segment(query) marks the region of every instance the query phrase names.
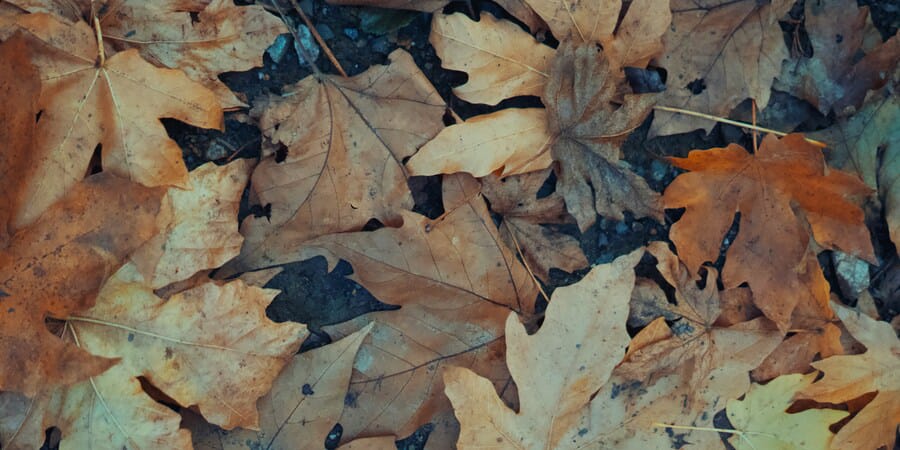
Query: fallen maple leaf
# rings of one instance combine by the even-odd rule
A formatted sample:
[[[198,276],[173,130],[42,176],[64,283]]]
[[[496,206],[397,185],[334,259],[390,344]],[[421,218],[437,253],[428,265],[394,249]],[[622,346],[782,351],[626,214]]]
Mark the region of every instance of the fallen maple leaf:
[[[224,450],[254,448],[277,449],[322,449],[329,433],[337,422],[345,406],[344,401],[356,354],[363,340],[371,331],[373,323],[334,343],[299,354],[285,367],[272,386],[272,390],[257,402],[261,417],[258,431],[239,429],[228,431],[218,431],[207,428],[198,431],[207,434],[201,438],[209,443],[195,450]],[[389,443],[394,444],[392,436]]]
[[[900,60],[900,36],[895,36],[871,49],[864,48],[865,33],[874,31],[874,27],[869,19],[869,10],[867,6],[857,7],[857,3],[851,0],[836,0],[827,2],[811,2],[805,4],[804,25],[813,53],[810,58],[804,58],[785,64],[775,86],[809,102],[815,106],[824,114],[829,114],[833,109],[839,116],[843,116],[859,107],[869,90],[878,89],[887,82]]]
[[[819,149],[806,142],[801,134],[793,134],[780,139],[770,135],[763,140],[758,151],[752,155],[736,144],[703,151],[692,151],[687,158],[670,158],[673,165],[691,171],[678,176],[665,191],[663,202],[667,208],[686,208],[684,215],[672,227],[670,235],[689,271],[695,273],[704,262],[717,260],[723,238],[732,225],[735,213],[740,213],[739,232],[727,252],[722,278],[726,288],[734,288],[747,281],[753,293],[754,303],[784,331],[789,327],[792,312],[798,299],[794,293],[802,288],[799,274],[807,267],[803,264],[810,238],[807,223],[816,242],[825,247],[839,249],[874,262],[873,250],[863,220],[863,212],[852,199],[868,194],[868,188],[854,177],[841,171],[828,169]],[[794,210],[794,204],[804,215],[805,223]]]
[[[9,245],[0,252],[0,358],[4,362],[0,372],[0,390],[21,392],[31,397],[41,390],[71,384],[97,374],[114,364],[115,360],[95,356],[52,335],[43,322],[49,318],[63,318],[90,308],[94,303],[94,297],[107,277],[122,265],[129,254],[153,236],[167,222],[168,212],[161,205],[163,189],[143,187],[107,173],[100,173],[75,184],[63,199],[51,206],[30,226],[20,230],[10,238]]]
[[[388,224],[396,222],[400,209],[411,208],[412,202],[402,161],[443,127],[444,104],[430,83],[419,70],[408,53],[398,49],[390,55],[391,65],[375,66],[355,77],[324,76],[321,80],[312,76],[289,88],[289,93],[271,99],[262,112],[261,125],[266,135],[287,147],[287,154],[282,162],[273,155],[257,165],[252,177],[252,190],[261,205],[271,204],[271,217],[247,217],[240,228],[245,240],[241,255],[223,268],[222,275],[294,261],[300,258],[299,249],[306,241],[325,234],[360,230],[372,217]]]
[[[510,373],[518,388],[520,405],[517,412],[508,408],[497,394],[491,382],[466,368],[450,367],[444,372],[445,388],[461,427],[457,448],[576,448],[581,436],[591,433],[586,429],[582,432],[582,416],[594,393],[604,384],[623,355],[630,340],[625,328],[630,293],[634,283],[634,267],[643,253],[643,248],[608,264],[595,267],[579,283],[556,289],[547,309],[543,326],[533,335],[529,336],[515,314],[509,314],[506,324],[507,360]]]
[[[572,272],[587,267],[589,263],[580,246],[578,240],[571,236],[543,225],[571,223],[572,219],[566,211],[563,199],[557,192],[538,198],[538,194],[549,174],[549,170],[529,173],[505,178],[490,176],[481,179],[482,193],[488,201],[492,211],[503,216],[503,220],[499,231],[507,248],[517,250],[523,257],[528,269],[545,282],[550,282],[550,268],[557,268],[567,272]]]
[[[230,0],[207,0],[183,2],[159,2],[136,0],[8,0],[29,12],[51,13],[70,22],[84,21],[91,26],[95,12],[104,39],[110,48],[119,51],[134,48],[139,50],[143,58],[158,65],[183,71],[193,80],[201,83],[217,95],[222,108],[229,109],[247,106],[217,77],[221,73],[243,71],[262,65],[264,50],[279,34],[289,32],[281,21],[258,5],[237,6]]]
[[[788,52],[778,20],[785,15],[794,3],[790,0],[705,0],[699,3],[694,0],[671,0],[672,26],[663,37],[665,51],[657,62],[667,70],[667,88],[658,100],[659,104],[725,117],[729,115],[732,109],[747,98],[753,98],[761,109],[768,103],[772,83],[781,70],[782,61],[788,58]],[[716,124],[712,121],[657,110],[648,137],[686,132],[701,128],[709,131]]]
[[[645,180],[621,164],[621,145],[629,132],[638,127],[649,114],[656,96],[649,94],[636,95],[626,94],[620,106],[612,104],[619,86],[624,85],[624,76],[602,52],[598,52],[594,44],[587,44],[576,47],[564,44],[558,50],[551,71],[551,76],[542,98],[547,108],[548,129],[555,138],[551,149],[553,159],[559,162],[557,188],[565,200],[567,208],[575,218],[582,233],[595,222],[597,214],[619,220],[624,220],[624,211],[630,211],[637,217],[651,217],[662,221],[662,211],[658,194],[649,188]]]
[[[890,324],[876,320],[833,302],[832,307],[852,336],[866,347],[867,351],[859,355],[845,355],[833,356],[814,363],[814,367],[824,373],[824,377],[802,391],[798,397],[829,403],[840,403],[850,401],[869,393],[876,393],[873,399],[845,425],[840,429],[831,445],[831,449],[862,449],[893,448],[900,418],[900,380],[897,376],[900,371],[900,341]]]
[[[827,156],[829,164],[845,170],[856,172],[869,187],[877,190],[880,201],[883,206],[890,236],[900,253],[900,127],[895,126],[900,120],[900,102],[897,97],[896,86],[890,85],[877,92],[872,94],[861,110],[849,118],[840,120],[833,126],[821,131],[809,134],[814,138],[831,144]]]
[[[18,181],[23,184],[21,205],[29,205],[19,211],[13,222],[14,228],[20,228],[34,221],[45,208],[60,198],[78,181],[84,177],[95,148],[101,144],[103,169],[148,186],[186,186],[187,172],[178,145],[168,137],[160,118],[175,118],[199,127],[218,128],[222,127],[222,113],[214,94],[176,70],[156,68],[142,59],[135,50],[124,51],[107,58],[101,57],[93,30],[84,22],[67,24],[45,14],[29,14],[17,17],[16,26],[33,37],[32,61],[39,69],[43,83],[38,107],[43,111],[37,124],[35,143],[32,148],[34,160],[39,162],[30,178]]]
[[[504,246],[478,191],[478,183],[468,175],[461,174],[444,178],[443,195],[446,215],[434,220],[404,211],[402,228],[384,228],[375,231],[324,236],[308,244],[327,256],[332,265],[340,258],[349,261],[354,267],[353,278],[383,302],[402,307],[395,311],[374,312],[326,329],[331,334],[346,335],[373,321],[377,324],[360,349],[348,397],[349,404],[341,418],[345,439],[379,434],[408,435],[428,421],[437,423],[432,435],[433,442],[441,442],[442,435],[455,433],[443,419],[450,414],[450,406],[443,394],[441,373],[449,363],[478,369],[502,386],[509,380],[501,359],[503,322],[510,309],[529,317],[538,292],[533,280],[512,252]]]
[[[726,399],[741,396],[750,386],[748,371],[756,367],[782,341],[782,335],[765,317],[735,324],[721,325],[717,322],[721,314],[720,297],[715,281],[717,273],[709,267],[705,287],[697,287],[697,280],[663,242],[653,242],[647,249],[658,261],[657,268],[662,276],[675,290],[675,305],[665,304],[666,312],[675,316],[668,336],[649,326],[640,332],[634,340],[645,343],[641,348],[629,349],[628,356],[615,373],[623,378],[645,382],[673,373],[683,374],[685,383],[679,390],[686,395],[680,417],[669,418],[682,422],[686,420],[709,424]],[[641,335],[646,333],[653,335],[653,340]],[[658,421],[665,422],[661,416]]]
[[[828,426],[837,422],[849,414],[845,411],[830,409],[810,409],[795,413],[788,413],[787,410],[793,402],[795,394],[813,384],[816,374],[801,375],[795,374],[778,377],[765,385],[753,385],[743,400],[729,400],[726,408],[728,419],[737,432],[728,441],[738,450],[778,449],[789,450],[829,450],[833,435]]]

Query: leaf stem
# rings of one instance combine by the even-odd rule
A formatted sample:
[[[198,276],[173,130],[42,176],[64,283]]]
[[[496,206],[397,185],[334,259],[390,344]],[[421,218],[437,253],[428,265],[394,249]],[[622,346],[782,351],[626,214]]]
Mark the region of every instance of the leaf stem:
[[[692,116],[745,128],[756,131],[773,134],[782,137],[787,135],[787,133],[734,120],[683,109],[658,105],[652,109],[663,111],[682,114]],[[804,137],[805,141],[815,146],[822,148],[828,147],[828,145],[820,141]]]
[[[95,15],[93,18],[93,23],[95,31],[98,48],[99,62],[99,66],[102,67],[105,65],[105,53],[103,41],[103,36],[99,20]]]

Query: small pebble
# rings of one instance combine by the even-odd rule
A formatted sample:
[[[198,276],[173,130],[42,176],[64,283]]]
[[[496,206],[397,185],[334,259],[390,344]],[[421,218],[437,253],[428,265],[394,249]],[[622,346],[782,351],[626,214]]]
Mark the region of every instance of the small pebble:
[[[323,40],[327,41],[333,39],[335,35],[330,26],[326,24],[320,24],[316,25],[316,29]]]
[[[309,65],[304,59],[303,54],[300,48],[302,47],[310,56],[313,60],[317,59],[321,51],[308,28],[304,25],[301,24],[297,26],[297,33],[299,38],[299,42],[294,41],[294,47],[299,59],[300,65]]]
[[[618,222],[615,227],[615,232],[620,235],[624,235],[628,233],[629,232],[629,228],[627,224],[623,222]]]
[[[600,234],[597,240],[597,244],[600,248],[604,247],[609,244],[609,239],[607,235],[605,234]]]
[[[382,36],[377,38],[372,41],[371,46],[372,50],[378,53],[385,54],[389,53],[390,47],[389,49],[389,44],[388,39]]]
[[[286,34],[283,34],[278,36],[275,40],[272,45],[269,46],[266,52],[272,60],[273,62],[278,63],[282,60],[287,49],[288,45],[290,41],[290,35]]]
[[[357,29],[353,28],[346,28],[342,31],[347,37],[353,40],[355,40],[359,37],[359,33]]]
[[[651,171],[651,178],[657,181],[662,181],[666,175],[668,169],[668,165],[664,162],[657,159],[653,159],[650,165]]]

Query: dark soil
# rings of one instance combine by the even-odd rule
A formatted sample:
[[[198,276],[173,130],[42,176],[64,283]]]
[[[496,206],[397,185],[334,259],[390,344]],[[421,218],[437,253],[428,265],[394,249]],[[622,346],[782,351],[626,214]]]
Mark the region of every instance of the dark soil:
[[[450,88],[465,82],[465,74],[444,70],[428,41],[431,14],[389,11],[372,8],[329,5],[322,0],[303,0],[301,5],[349,75],[355,75],[373,65],[386,63],[388,54],[396,48],[406,48],[452,109],[464,118],[506,107],[540,104],[537,98],[513,99],[495,107],[468,104],[454,97]],[[323,257],[290,264],[266,286],[283,290],[266,312],[275,321],[291,320],[309,324],[313,334],[304,345],[304,350],[331,342],[329,336],[320,330],[322,326],[344,321],[369,311],[393,308],[378,301],[359,285],[346,279],[353,269],[344,261],[329,273]],[[703,149],[737,143],[751,149],[751,138],[736,127],[717,125],[708,136],[702,131],[647,140],[649,120],[628,138],[624,148],[627,163],[661,193],[679,172],[662,159],[667,156],[685,156],[691,149]],[[247,111],[227,112],[224,132],[197,129],[175,121],[166,121],[168,132],[184,148],[184,157],[191,169],[209,160],[224,163],[234,158],[257,158],[260,154],[261,132],[249,123]],[[680,216],[680,211],[667,211],[665,224],[628,217],[622,222],[601,219],[581,236],[573,226],[562,230],[579,238],[583,249],[592,264],[605,263],[650,241],[667,239],[669,226]],[[264,67],[247,72],[225,74],[221,78],[250,104],[271,93],[275,94],[312,73],[289,44],[278,62],[267,53]],[[871,268],[875,288],[884,291],[876,296],[883,317],[890,319],[900,312],[900,264],[887,234],[884,218],[873,213],[868,216],[881,266]],[[811,131],[829,126],[834,120],[822,116],[811,106],[786,94],[775,92],[773,103],[762,113],[761,121],[775,128]],[[439,176],[411,179],[417,211],[434,218],[442,212]],[[900,20],[900,7],[896,0],[859,0],[860,4],[870,5],[874,22],[885,37],[895,34]],[[431,428],[427,426],[397,444],[401,449],[422,449]],[[548,290],[576,282],[586,272],[571,274],[554,270]],[[630,78],[636,90],[658,90],[650,73],[634,72]],[[472,0],[471,6],[475,12],[488,11],[498,16],[509,17],[500,7],[488,1]],[[322,53],[316,60],[316,66],[326,73],[338,73]],[[831,286],[837,286],[828,257],[823,258]],[[453,3],[446,11],[469,11],[468,3]],[[336,444],[341,431],[338,425],[329,442],[329,448]],[[291,11],[290,2],[282,0],[284,12]],[[302,23],[295,14],[289,16],[297,24]],[[547,184],[551,189],[556,182],[551,178]],[[734,237],[732,232],[723,247]],[[252,212],[245,209],[241,217]]]

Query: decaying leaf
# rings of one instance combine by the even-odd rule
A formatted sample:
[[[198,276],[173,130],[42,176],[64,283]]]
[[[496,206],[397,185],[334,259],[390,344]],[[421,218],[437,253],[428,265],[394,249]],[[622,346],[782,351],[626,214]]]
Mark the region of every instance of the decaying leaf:
[[[868,194],[868,188],[852,175],[827,168],[819,149],[805,142],[801,134],[793,134],[781,139],[768,135],[753,156],[735,143],[727,147],[691,152],[687,158],[671,158],[673,165],[691,171],[678,176],[666,190],[662,200],[667,208],[686,208],[684,215],[672,227],[670,235],[689,271],[695,273],[704,262],[717,260],[723,238],[732,225],[735,213],[740,213],[739,232],[727,252],[722,278],[726,288],[734,288],[747,281],[753,293],[756,305],[783,330],[787,329],[798,297],[793,293],[801,289],[801,275],[807,268],[804,261],[811,234],[819,244],[827,248],[836,248],[874,262],[873,250],[863,220],[863,212],[853,199]]]
[[[667,312],[678,317],[670,327],[672,333],[667,337],[650,327],[645,328],[634,338],[648,344],[629,352],[628,356],[617,370],[616,374],[626,379],[641,381],[645,384],[673,373],[682,375],[684,382],[676,391],[685,396],[680,417],[659,418],[662,423],[667,420],[688,421],[698,424],[711,424],[712,418],[727,398],[735,398],[745,393],[750,386],[748,371],[756,367],[782,341],[782,335],[765,317],[726,326],[717,323],[721,313],[720,296],[715,282],[716,272],[709,267],[705,287],[700,288],[691,273],[663,243],[657,242],[648,246],[648,252],[658,259],[657,268],[663,277],[675,290],[676,305],[666,304]],[[653,340],[642,337],[645,333],[654,334]]]
[[[10,238],[9,245],[0,251],[0,334],[0,390],[20,392],[32,397],[41,390],[71,384],[97,374],[114,364],[115,360],[93,355],[52,335],[44,324],[46,318],[63,318],[90,308],[94,303],[94,297],[106,279],[122,265],[129,254],[157,233],[159,228],[167,223],[168,211],[161,207],[162,188],[145,188],[105,172],[90,177],[74,185],[63,199],[51,206],[30,226],[20,230]]]
[[[383,302],[402,307],[395,311],[374,312],[345,323],[325,328],[331,334],[346,335],[374,320],[375,327],[360,349],[348,394],[349,404],[341,418],[345,439],[369,435],[391,434],[403,437],[438,416],[450,414],[450,406],[443,394],[442,374],[447,364],[468,367],[488,375],[501,389],[509,379],[502,361],[503,345],[503,322],[510,311],[518,311],[528,317],[537,296],[536,285],[513,253],[503,245],[478,190],[478,183],[468,175],[461,174],[444,180],[444,203],[447,214],[436,221],[405,211],[401,228],[325,236],[310,242],[334,263],[339,258],[349,261],[354,267],[353,278]],[[433,434],[453,433],[445,430],[442,420]]]
[[[504,217],[499,231],[508,249],[519,251],[530,269],[536,276],[545,282],[550,280],[549,270],[555,268],[571,272],[587,267],[589,263],[580,246],[578,240],[571,236],[542,225],[571,223],[572,219],[566,211],[562,197],[557,192],[538,198],[539,192],[551,171],[547,170],[502,178],[491,176],[481,179],[482,193],[489,202],[492,211]]]
[[[262,56],[267,46],[280,34],[288,31],[281,21],[258,5],[237,6],[231,0],[208,0],[183,2],[130,0],[9,0],[27,11],[50,13],[71,22],[84,21],[93,27],[92,11],[96,12],[105,42],[110,50],[121,51],[136,47],[144,59],[158,65],[183,71],[193,80],[201,83],[215,93],[222,107],[228,109],[246,106],[217,76],[222,73],[244,71],[263,64]]]
[[[234,450],[250,448],[271,449],[301,449],[318,450],[324,448],[326,437],[340,417],[345,406],[344,401],[354,362],[359,347],[372,328],[371,324],[362,329],[334,343],[305,352],[294,357],[274,382],[271,391],[259,400],[260,422],[260,431],[240,429],[223,432],[213,432],[208,439],[214,441],[209,450]],[[389,443],[395,443],[392,437]]]
[[[158,68],[144,61],[136,50],[128,50],[104,59],[100,57],[94,31],[84,22],[66,23],[46,14],[30,14],[17,17],[17,27],[33,37],[32,60],[39,70],[43,83],[38,107],[42,110],[32,151],[37,164],[31,177],[20,181],[24,186],[19,204],[29,206],[18,211],[12,226],[19,228],[33,222],[45,208],[60,198],[87,173],[88,165],[97,146],[102,146],[102,162],[104,170],[148,186],[187,186],[187,171],[177,144],[169,138],[159,118],[174,118],[203,128],[221,128],[222,112],[213,93],[176,70]]]
[[[815,378],[815,374],[802,375],[795,374],[779,377],[765,385],[753,385],[743,400],[729,400],[727,404],[727,413],[730,423],[740,434],[730,437],[729,441],[738,450],[756,450],[764,448],[790,450],[828,450],[834,434],[827,428],[849,414],[845,411],[830,409],[811,409],[796,413],[787,412],[796,394],[809,386]]]
[[[852,112],[861,105],[868,91],[879,88],[889,81],[900,59],[900,36],[894,36],[884,43],[870,49],[864,49],[864,39],[867,28],[874,29],[870,19],[868,6],[857,7],[857,3],[851,0],[834,0],[825,2],[810,2],[805,4],[804,24],[813,52],[812,56],[787,63],[778,78],[777,87],[810,102],[824,114],[829,114],[833,109],[840,117]]]
[[[595,222],[597,214],[623,221],[625,210],[630,211],[637,217],[651,217],[661,221],[662,213],[658,196],[643,179],[621,164],[621,144],[629,132],[638,127],[649,114],[656,97],[650,94],[635,95],[626,94],[620,105],[614,105],[616,94],[625,77],[613,67],[607,57],[591,43],[576,47],[564,44],[558,50],[551,71],[551,76],[542,98],[547,107],[548,129],[555,138],[551,148],[553,159],[559,162],[557,188],[565,200],[567,208],[583,232]]]
[[[508,408],[497,394],[491,381],[466,368],[452,367],[445,371],[446,392],[452,403],[461,427],[458,448],[576,448],[582,436],[591,434],[589,430],[582,431],[584,410],[593,395],[608,379],[613,369],[624,354],[630,340],[625,328],[629,300],[634,281],[633,267],[640,260],[642,249],[606,265],[597,266],[577,284],[556,289],[546,312],[544,324],[536,334],[529,336],[515,314],[510,314],[506,321],[507,362],[510,373],[518,388],[520,405],[517,412]]]
[[[814,363],[814,367],[824,373],[825,377],[801,391],[800,397],[828,403],[840,403],[849,401],[869,393],[876,393],[874,398],[838,432],[832,444],[831,449],[856,448],[865,449],[893,448],[900,418],[900,380],[897,376],[900,371],[900,341],[890,324],[878,321],[846,307],[832,303],[833,309],[854,338],[864,345],[868,351],[859,355],[845,355],[833,356]]]
[[[667,71],[667,88],[658,100],[660,104],[727,118],[733,108],[747,98],[754,98],[761,109],[768,103],[772,82],[780,72],[783,60],[788,59],[788,51],[778,22],[788,11],[794,2],[790,0],[671,0],[672,26],[664,36],[665,51],[658,61]],[[716,124],[711,121],[657,110],[650,132],[650,136],[680,133],[702,128],[708,131]]]
[[[900,105],[896,86],[889,85],[872,94],[860,111],[848,118],[840,120],[830,128],[810,135],[816,139],[822,140],[831,146],[827,154],[828,163],[836,167],[857,173],[868,186],[877,190],[884,212],[891,238],[900,253],[900,129],[897,125],[900,120]]]
[[[408,53],[398,49],[390,55],[391,65],[375,66],[355,77],[328,76],[320,80],[312,76],[289,88],[289,93],[271,99],[262,112],[261,127],[272,140],[288,147],[283,161],[273,155],[259,163],[252,176],[252,188],[260,205],[271,205],[271,217],[247,217],[240,228],[245,240],[240,256],[223,268],[223,275],[299,260],[299,249],[306,241],[325,234],[360,230],[372,217],[388,224],[397,222],[400,210],[413,207],[402,161],[443,127],[444,103],[430,83],[419,70]]]

